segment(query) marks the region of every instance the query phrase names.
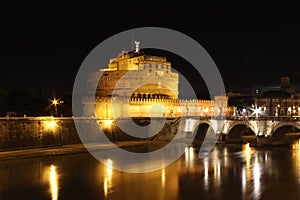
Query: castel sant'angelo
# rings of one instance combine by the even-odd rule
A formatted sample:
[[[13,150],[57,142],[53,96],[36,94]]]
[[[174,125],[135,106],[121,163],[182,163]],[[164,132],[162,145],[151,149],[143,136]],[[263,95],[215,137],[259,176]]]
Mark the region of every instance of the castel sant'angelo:
[[[227,103],[227,98],[223,96],[215,96],[214,100],[201,100],[197,99],[189,100],[178,99],[178,93],[179,75],[172,70],[171,63],[164,57],[147,55],[139,49],[139,42],[135,42],[136,46],[135,50],[127,52],[123,51],[115,58],[110,59],[108,66],[106,68],[90,74],[88,80],[89,84],[97,84],[97,88],[95,94],[95,102],[91,102],[86,99],[82,102],[84,104],[94,103],[95,107],[95,111],[87,109],[89,106],[84,106],[84,116],[94,116],[100,119],[110,119],[126,117],[179,117],[185,115],[210,116],[216,116],[230,112]]]

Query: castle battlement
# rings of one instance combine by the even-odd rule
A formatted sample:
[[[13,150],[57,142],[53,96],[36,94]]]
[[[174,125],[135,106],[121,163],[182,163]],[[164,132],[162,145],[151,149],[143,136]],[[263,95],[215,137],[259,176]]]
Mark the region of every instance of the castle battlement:
[[[139,42],[136,42],[137,46],[135,51],[123,52],[119,54],[116,58],[112,58],[106,68],[98,71],[89,75],[88,84],[96,86],[96,91],[91,91],[90,94],[95,95],[95,102],[91,102],[88,98],[83,99],[84,109],[84,116],[94,116],[101,118],[132,117],[176,117],[188,115],[218,116],[228,111],[227,104],[227,97],[216,97],[212,100],[207,100],[195,99],[191,100],[183,99],[178,99],[178,91],[179,77],[178,73],[173,71],[170,64],[165,57],[155,56],[145,54],[139,50]]]
[[[106,98],[96,98],[94,103],[86,99],[84,102],[85,106],[91,103],[95,105],[95,110],[91,110],[85,109],[85,116],[95,116],[101,119],[109,118],[111,119],[115,118],[130,117],[178,117],[190,115],[191,116],[217,116],[221,115],[232,116],[233,112],[233,108],[227,107],[227,98],[222,98],[225,100],[221,102],[218,96],[213,100],[202,100],[196,99],[190,100],[168,99],[156,99],[134,98],[129,99],[127,98],[115,98],[110,97]]]

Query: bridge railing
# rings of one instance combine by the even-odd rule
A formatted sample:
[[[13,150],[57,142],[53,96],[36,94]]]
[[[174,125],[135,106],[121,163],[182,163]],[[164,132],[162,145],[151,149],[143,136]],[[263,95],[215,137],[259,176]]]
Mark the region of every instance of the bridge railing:
[[[226,117],[226,119],[237,120],[263,120],[280,121],[300,121],[300,116],[258,116],[260,117],[252,116],[233,116],[231,117]]]
[[[221,119],[241,121],[256,120],[262,120],[279,121],[300,121],[300,116],[257,116],[259,117],[253,116],[187,116],[190,118],[196,118],[200,120],[205,120],[214,119],[219,120]]]

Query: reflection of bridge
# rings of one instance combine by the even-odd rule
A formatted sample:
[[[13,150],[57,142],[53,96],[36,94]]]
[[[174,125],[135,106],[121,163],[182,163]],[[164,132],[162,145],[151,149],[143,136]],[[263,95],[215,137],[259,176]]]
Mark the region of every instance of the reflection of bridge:
[[[198,118],[194,117],[190,117],[186,119],[185,128],[185,132],[189,132],[195,134],[206,134],[210,128],[217,135],[221,135],[220,139],[224,141],[231,142],[240,142],[246,138],[250,138],[255,139],[255,141],[261,144],[281,144],[284,142],[283,139],[285,135],[289,135],[298,136],[298,134],[288,134],[293,133],[300,132],[300,117],[238,117],[226,117],[226,119],[222,120],[219,118],[206,118],[202,117]]]

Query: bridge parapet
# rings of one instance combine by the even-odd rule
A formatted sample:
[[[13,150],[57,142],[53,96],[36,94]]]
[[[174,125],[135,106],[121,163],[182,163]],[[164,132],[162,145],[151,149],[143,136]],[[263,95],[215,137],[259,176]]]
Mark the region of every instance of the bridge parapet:
[[[279,128],[283,126],[293,126],[300,129],[300,117],[282,117],[284,116],[278,117],[250,117],[227,117],[223,118],[218,116],[216,117],[195,117],[191,116],[187,118],[188,122],[186,123],[189,127],[186,128],[186,132],[195,130],[198,125],[205,123],[211,126],[216,130],[216,134],[220,133],[228,135],[233,128],[239,125],[244,125],[251,129],[253,133],[257,136],[270,136]],[[224,123],[219,123],[222,121]],[[218,128],[214,128],[214,126],[217,127]]]

